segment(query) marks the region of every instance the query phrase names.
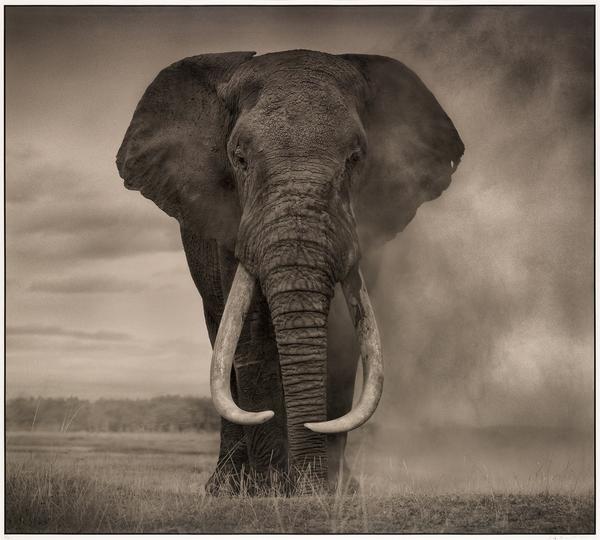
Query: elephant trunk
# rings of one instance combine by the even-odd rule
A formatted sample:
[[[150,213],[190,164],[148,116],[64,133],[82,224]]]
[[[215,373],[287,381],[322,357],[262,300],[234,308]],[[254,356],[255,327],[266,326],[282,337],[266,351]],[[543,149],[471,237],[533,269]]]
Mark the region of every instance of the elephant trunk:
[[[327,421],[326,385],[327,381],[327,320],[334,284],[327,270],[297,262],[294,266],[276,266],[266,275],[262,283],[264,293],[269,305],[279,354],[280,369],[284,394],[288,448],[288,468],[291,476],[307,478],[318,488],[327,479],[327,442],[326,435],[306,429],[305,424],[319,423]]]

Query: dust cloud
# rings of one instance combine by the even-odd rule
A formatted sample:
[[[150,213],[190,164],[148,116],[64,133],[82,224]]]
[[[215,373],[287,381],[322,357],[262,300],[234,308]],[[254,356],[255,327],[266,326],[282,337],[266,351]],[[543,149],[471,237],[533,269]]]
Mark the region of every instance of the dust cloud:
[[[589,9],[451,8],[427,11],[411,35],[403,34],[398,56],[406,59],[440,99],[465,142],[466,153],[449,189],[439,200],[424,204],[404,232],[382,249],[379,275],[371,285],[384,341],[389,380],[383,412],[398,421],[459,421],[479,425],[507,423],[590,427],[593,416],[593,365],[593,18]]]
[[[505,464],[499,476],[526,470],[528,477],[555,451],[551,477],[560,469],[568,478],[575,454],[579,474],[589,480],[593,469],[594,361],[593,286],[594,162],[594,18],[592,9],[556,7],[488,8],[456,7],[424,10],[411,27],[406,25],[391,54],[407,63],[432,90],[458,129],[467,150],[448,190],[438,200],[424,204],[404,232],[382,248],[366,254],[364,263],[382,336],[386,367],[385,392],[370,433],[349,437],[354,450],[367,444],[367,456],[392,456],[387,476],[403,477],[401,461],[410,455],[434,476],[451,464],[456,471],[473,451],[483,463]],[[466,470],[475,471],[471,460]]]

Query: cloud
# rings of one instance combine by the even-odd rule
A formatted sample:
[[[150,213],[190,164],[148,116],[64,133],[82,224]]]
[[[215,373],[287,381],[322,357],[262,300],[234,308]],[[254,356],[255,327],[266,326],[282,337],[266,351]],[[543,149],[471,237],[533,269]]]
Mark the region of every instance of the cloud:
[[[58,326],[46,325],[38,325],[33,324],[29,325],[8,326],[6,329],[7,336],[29,336],[60,337],[66,337],[83,340],[104,341],[123,341],[132,339],[132,336],[122,332],[104,331],[94,331],[94,332],[64,328]]]
[[[144,290],[144,285],[138,281],[132,281],[115,278],[111,276],[85,276],[83,277],[77,277],[50,279],[35,281],[28,286],[28,290],[35,292],[66,294],[109,293],[123,293],[138,292]]]
[[[181,251],[178,223],[156,209],[153,204],[137,194],[126,191],[115,170],[111,172],[115,184],[109,184],[97,173],[88,168],[77,169],[58,158],[54,158],[32,144],[21,147],[14,142],[7,154],[7,209],[7,260],[18,268],[34,266],[40,261],[54,260],[60,264],[77,263],[88,260],[117,258],[134,254]]]
[[[109,331],[90,332],[67,328],[39,325],[10,326],[7,330],[6,372],[8,396],[27,395],[75,395],[88,398],[111,397],[146,397],[167,393],[199,395],[207,395],[211,350],[210,345],[184,337],[164,339],[140,339],[128,334]]]
[[[22,147],[13,144],[7,150],[7,172],[6,203],[20,206],[22,211],[26,206],[43,201],[47,203],[56,200],[70,200],[75,199],[98,192],[93,182],[89,182],[90,173],[75,172],[69,164],[52,161],[45,157],[41,151],[32,144],[28,144]]]

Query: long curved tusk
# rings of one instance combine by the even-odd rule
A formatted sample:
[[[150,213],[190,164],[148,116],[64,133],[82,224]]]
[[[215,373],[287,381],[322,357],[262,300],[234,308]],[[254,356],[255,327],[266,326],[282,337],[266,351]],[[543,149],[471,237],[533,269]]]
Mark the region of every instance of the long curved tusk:
[[[357,405],[352,410],[342,417],[330,421],[304,424],[306,428],[318,433],[337,433],[348,432],[361,426],[372,416],[376,409],[383,391],[383,361],[379,334],[373,310],[360,269],[357,265],[342,282],[343,292],[352,318],[359,343],[363,369],[363,387],[361,396]]]
[[[236,424],[253,425],[264,423],[274,416],[274,412],[269,410],[260,412],[248,412],[241,409],[234,402],[231,394],[230,379],[234,356],[245,317],[248,311],[255,287],[255,281],[240,262],[237,269],[225,307],[215,342],[211,361],[210,380],[210,387],[213,403],[218,413],[224,418]]]

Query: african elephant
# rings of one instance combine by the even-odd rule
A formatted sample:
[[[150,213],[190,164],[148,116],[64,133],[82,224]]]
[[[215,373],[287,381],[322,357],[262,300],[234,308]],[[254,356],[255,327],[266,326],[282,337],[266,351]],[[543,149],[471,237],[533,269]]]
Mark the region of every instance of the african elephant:
[[[301,474],[309,474],[319,488],[332,489],[348,469],[343,457],[347,432],[363,424],[374,412],[382,392],[383,366],[376,322],[359,265],[362,248],[391,239],[409,223],[421,203],[438,197],[448,186],[465,148],[451,120],[421,80],[402,63],[387,57],[356,54],[334,55],[302,49],[255,56],[253,52],[206,54],[183,59],[161,71],[142,96],[117,155],[117,166],[126,188],[138,191],[179,222],[183,245],[192,277],[202,298],[207,329],[212,344],[211,389],[213,402],[222,419],[220,450],[217,468],[206,488],[218,493],[223,470],[237,476],[242,468],[265,475],[272,470],[286,472],[292,486]],[[360,355],[328,353],[328,317],[335,287],[340,282],[354,326]],[[362,356],[364,384],[357,406],[351,408],[358,357]]]

